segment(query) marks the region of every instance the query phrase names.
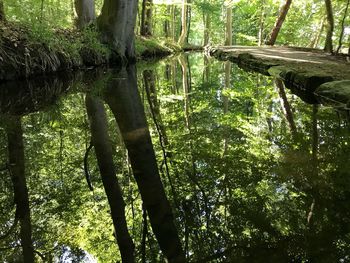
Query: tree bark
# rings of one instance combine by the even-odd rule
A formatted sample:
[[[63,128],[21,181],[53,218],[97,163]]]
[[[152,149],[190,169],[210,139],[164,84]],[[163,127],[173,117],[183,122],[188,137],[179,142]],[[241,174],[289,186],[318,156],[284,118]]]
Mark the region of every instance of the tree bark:
[[[152,36],[152,11],[153,1],[151,0],[143,0],[142,3],[141,23],[141,25],[140,34],[147,37]]]
[[[4,9],[3,0],[0,0],[0,22],[6,21],[5,13]]]
[[[182,11],[181,28],[181,33],[179,38],[178,43],[181,47],[182,46],[189,43],[186,42],[188,33],[188,0],[183,0]]]
[[[134,245],[129,233],[128,230],[125,214],[125,205],[120,187],[116,175],[116,169],[113,160],[112,148],[110,144],[110,139],[108,133],[108,129],[107,118],[104,106],[101,100],[87,95],[86,98],[86,107],[90,122],[92,139],[103,184],[108,200],[111,211],[111,214],[115,231],[116,239],[119,247],[123,262],[135,262],[134,253]]]
[[[130,65],[127,69],[123,69],[117,78],[112,78],[104,95],[105,99],[110,107],[115,117],[123,137],[129,156],[134,176],[141,194],[141,197],[147,211],[153,231],[158,241],[160,248],[169,262],[186,262],[185,257],[174,221],[170,205],[168,201],[160,178],[155,155],[141,99],[137,88],[136,69],[135,65]]]
[[[30,263],[34,262],[34,251],[32,239],[32,228],[30,218],[30,210],[28,192],[25,175],[25,160],[24,155],[23,134],[20,117],[9,117],[6,129],[8,141],[9,167],[14,190],[14,201],[16,205],[16,216],[19,220],[20,224],[20,232],[21,244],[23,251],[23,262]]]
[[[225,40],[225,45],[228,46],[232,46],[232,7],[227,7],[226,12],[226,23]]]
[[[334,29],[334,21],[332,5],[331,0],[325,0],[325,3],[327,15],[327,32],[324,50],[327,52],[332,53],[333,51],[333,44],[332,40]]]
[[[209,43],[210,38],[211,24],[211,17],[208,13],[204,13],[203,15],[204,29],[204,46],[207,46]]]
[[[94,0],[75,0],[75,9],[78,17],[77,18],[77,27],[80,29],[84,28],[84,27],[96,18],[95,11],[95,7]]]
[[[344,13],[341,23],[341,29],[339,38],[338,47],[336,51],[337,55],[339,53],[341,48],[344,34],[345,22],[347,15],[350,3],[350,0],[348,0],[347,3]]]
[[[137,0],[105,0],[102,9],[101,14],[97,20],[98,27],[101,33],[102,42],[110,45],[117,53],[121,58],[126,58],[130,60],[135,60],[134,37],[134,30],[136,22],[137,10]]]
[[[275,44],[277,37],[289,10],[292,2],[292,0],[286,0],[286,2],[283,6],[280,11],[279,17],[278,17],[274,26],[270,34],[269,40],[265,43],[268,45],[272,46]]]

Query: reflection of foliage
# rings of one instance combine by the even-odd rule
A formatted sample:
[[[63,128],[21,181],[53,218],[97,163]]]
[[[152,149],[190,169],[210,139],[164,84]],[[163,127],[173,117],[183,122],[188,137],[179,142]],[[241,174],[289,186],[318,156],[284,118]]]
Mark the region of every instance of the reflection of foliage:
[[[170,60],[151,66],[148,74],[155,74],[145,79],[139,78],[141,97],[143,98],[165,188],[174,208],[176,222],[191,260],[199,262],[259,262],[267,258],[272,262],[284,262],[313,260],[319,262],[335,262],[349,257],[350,184],[349,170],[349,125],[335,114],[331,109],[306,105],[292,94],[287,94],[296,127],[296,134],[290,130],[281,98],[270,79],[256,74],[244,72],[233,65],[228,88],[224,83],[226,79],[221,62],[202,60],[201,54],[179,60],[185,65],[179,65],[177,60]],[[113,234],[108,204],[102,186],[93,154],[88,158],[95,192],[90,193],[84,179],[83,158],[90,139],[82,93],[68,95],[48,111],[32,114],[23,118],[25,137],[26,166],[31,204],[35,249],[48,259],[69,256],[79,262],[87,252],[102,262],[114,261],[120,258]],[[136,185],[132,177],[125,149],[115,125],[114,117],[108,111],[108,119],[118,178],[123,190],[129,229],[135,243],[137,255],[140,256],[142,235],[142,208]],[[0,235],[13,221],[14,212],[11,180],[5,171],[0,171],[2,178],[0,185]],[[20,252],[16,232],[4,240],[0,240],[0,249],[8,248],[0,252],[0,260],[15,261]],[[154,235],[150,233],[147,240],[147,259],[151,262],[162,261]],[[0,169],[7,159],[6,146],[0,149]],[[99,94],[106,81],[102,78],[96,82],[95,93]],[[148,79],[153,82],[146,83],[153,93],[146,96],[144,83]],[[4,131],[0,130],[1,145],[7,145]],[[182,78],[182,69],[188,78]],[[184,80],[188,86],[183,90]]]

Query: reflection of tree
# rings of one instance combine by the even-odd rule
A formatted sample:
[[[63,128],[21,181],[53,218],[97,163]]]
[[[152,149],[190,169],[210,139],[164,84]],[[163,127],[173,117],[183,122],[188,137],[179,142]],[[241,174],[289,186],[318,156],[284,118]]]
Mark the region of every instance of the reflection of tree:
[[[173,220],[171,208],[168,202],[160,179],[154,151],[144,111],[137,88],[136,74],[134,66],[131,66],[122,71],[118,78],[112,78],[105,92],[105,99],[109,105],[116,119],[124,140],[125,145],[128,151],[133,173],[139,188],[143,202],[147,211],[153,231],[164,254],[171,261],[179,261],[184,260],[180,241]]]
[[[88,95],[86,98],[86,106],[88,115],[90,120],[92,141],[96,154],[103,184],[111,210],[111,214],[113,221],[116,238],[121,254],[123,262],[134,262],[134,244],[129,234],[124,210],[125,206],[120,187],[116,175],[116,169],[113,160],[113,154],[108,133],[107,119],[103,103],[98,99]]]
[[[8,153],[9,159],[8,168],[12,179],[14,195],[14,201],[16,205],[16,219],[18,219],[20,224],[20,234],[21,244],[23,251],[23,258],[24,262],[34,262],[34,251],[32,239],[32,228],[31,224],[28,191],[25,174],[25,160],[24,155],[23,134],[21,121],[20,117],[8,117],[7,122],[6,129],[8,141]]]

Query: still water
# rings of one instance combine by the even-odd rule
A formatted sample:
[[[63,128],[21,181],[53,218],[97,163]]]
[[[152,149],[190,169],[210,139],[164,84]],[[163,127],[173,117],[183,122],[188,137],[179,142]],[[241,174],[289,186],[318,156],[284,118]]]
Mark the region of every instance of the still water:
[[[121,259],[114,235],[114,230],[107,199],[102,183],[94,150],[89,151],[91,131],[84,97],[102,98],[105,102],[106,115],[114,165],[124,200],[127,226],[135,247],[137,262],[144,256],[148,262],[165,262],[143,209],[141,196],[134,178],[152,170],[152,155],[147,140],[138,141],[138,146],[131,141],[146,129],[150,132],[162,183],[172,208],[177,229],[188,260],[192,262],[350,262],[350,136],[349,115],[327,106],[308,104],[285,88],[282,82],[256,73],[242,71],[235,65],[216,61],[199,53],[171,58],[155,63],[137,64],[137,80],[138,94],[128,92],[130,71],[104,70],[39,79],[26,83],[10,83],[1,89],[0,166],[9,162],[8,135],[5,128],[14,119],[22,125],[23,133],[25,168],[30,204],[33,242],[38,261],[53,262],[115,262]],[[0,168],[0,237],[10,229],[15,217],[13,186],[8,169]],[[0,240],[0,262],[18,262],[22,255],[18,225],[10,234]],[[92,192],[86,181],[87,170],[90,175]],[[144,124],[147,117],[148,128]]]

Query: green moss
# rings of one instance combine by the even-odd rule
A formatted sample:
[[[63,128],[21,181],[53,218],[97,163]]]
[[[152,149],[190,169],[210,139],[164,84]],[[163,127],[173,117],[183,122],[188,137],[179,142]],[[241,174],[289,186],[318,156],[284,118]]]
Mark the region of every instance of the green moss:
[[[181,49],[178,45],[169,41],[170,40],[151,38],[151,39],[138,36],[136,38],[135,45],[135,49],[136,55],[138,59],[143,58],[152,57],[162,55],[168,55],[177,51],[180,51]]]

